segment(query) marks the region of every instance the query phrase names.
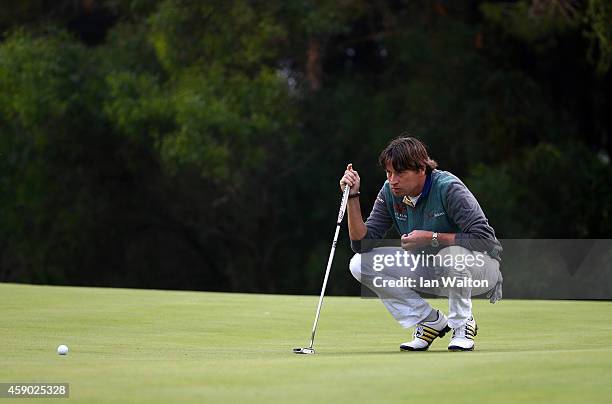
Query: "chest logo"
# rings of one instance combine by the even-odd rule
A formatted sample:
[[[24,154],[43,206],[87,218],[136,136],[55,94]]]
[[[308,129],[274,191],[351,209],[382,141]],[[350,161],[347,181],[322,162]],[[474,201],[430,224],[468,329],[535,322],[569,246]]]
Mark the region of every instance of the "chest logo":
[[[406,221],[407,219],[407,208],[405,204],[399,203],[395,202],[397,203],[394,203],[394,211],[396,220],[401,221]]]
[[[397,213],[405,215],[407,211],[407,206],[401,203],[395,202],[394,205],[394,211]]]
[[[407,219],[407,215],[405,214],[403,214],[396,212],[395,213],[396,220],[401,221],[406,221]]]
[[[445,215],[445,212],[443,211],[441,212],[429,212],[428,216],[431,218],[437,218]]]

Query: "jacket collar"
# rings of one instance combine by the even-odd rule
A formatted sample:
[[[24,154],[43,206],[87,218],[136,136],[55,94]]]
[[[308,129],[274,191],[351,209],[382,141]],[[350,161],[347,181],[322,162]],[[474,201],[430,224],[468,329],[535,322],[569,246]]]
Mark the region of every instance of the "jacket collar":
[[[426,180],[423,186],[422,192],[420,194],[416,203],[417,207],[420,204],[423,199],[426,199],[431,189],[432,185],[432,173],[430,173],[426,176]],[[414,208],[415,206],[407,195],[402,198],[403,203]]]

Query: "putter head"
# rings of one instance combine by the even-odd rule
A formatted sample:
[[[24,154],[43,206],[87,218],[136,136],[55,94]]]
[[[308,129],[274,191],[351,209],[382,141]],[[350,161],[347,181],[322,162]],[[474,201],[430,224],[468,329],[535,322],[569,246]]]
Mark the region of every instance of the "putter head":
[[[306,347],[300,348],[302,347],[298,347],[293,349],[293,353],[298,354],[315,354],[315,352],[314,348]]]

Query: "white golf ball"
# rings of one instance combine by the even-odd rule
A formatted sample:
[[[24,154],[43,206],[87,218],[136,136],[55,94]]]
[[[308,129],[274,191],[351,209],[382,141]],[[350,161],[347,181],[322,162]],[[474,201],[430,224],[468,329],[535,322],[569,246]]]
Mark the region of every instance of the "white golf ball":
[[[65,345],[59,345],[57,349],[58,354],[61,355],[65,355],[67,354],[69,350],[67,346]]]

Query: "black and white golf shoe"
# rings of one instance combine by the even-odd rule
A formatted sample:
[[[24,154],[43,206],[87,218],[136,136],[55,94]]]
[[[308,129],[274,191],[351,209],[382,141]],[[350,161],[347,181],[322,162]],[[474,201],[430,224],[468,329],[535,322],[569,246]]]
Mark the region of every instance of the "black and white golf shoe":
[[[473,317],[470,317],[464,325],[453,330],[453,334],[450,342],[448,348],[449,351],[473,351],[475,346],[474,342],[474,338],[477,334],[478,327]]]
[[[436,338],[442,338],[450,329],[447,317],[437,309],[437,318],[433,321],[424,321],[416,325],[413,335],[414,339],[411,341],[400,344],[400,351],[426,351]]]

